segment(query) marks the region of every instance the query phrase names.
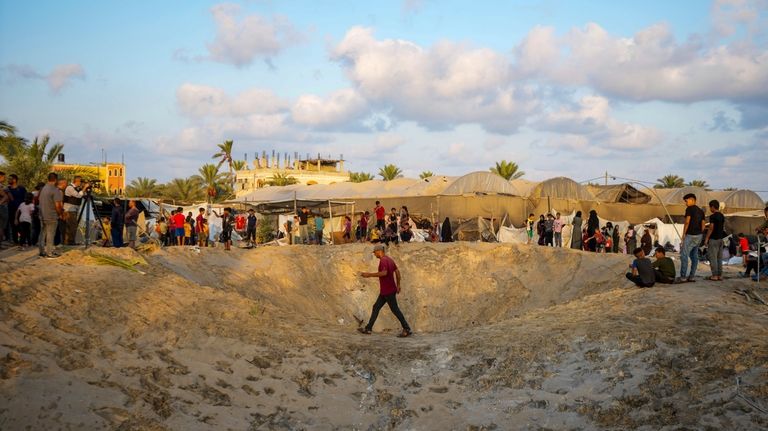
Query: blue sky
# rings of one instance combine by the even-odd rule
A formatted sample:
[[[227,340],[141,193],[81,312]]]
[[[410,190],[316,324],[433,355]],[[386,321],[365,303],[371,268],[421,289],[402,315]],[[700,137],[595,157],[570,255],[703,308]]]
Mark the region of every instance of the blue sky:
[[[0,118],[15,125],[25,138],[49,132],[53,140],[64,143],[69,162],[97,161],[103,147],[112,161],[124,155],[129,179],[146,175],[162,181],[194,174],[224,139],[234,139],[237,158],[263,151],[344,154],[350,170],[376,173],[384,163],[398,164],[409,177],[426,170],[451,176],[488,168],[495,160],[515,160],[533,181],[563,174],[581,181],[605,173],[651,181],[667,173],[708,181],[713,187],[741,187],[766,190],[768,151],[768,40],[765,32],[768,6],[764,0],[610,2],[524,1],[495,2],[423,1],[359,2],[253,1],[226,3],[198,1],[70,2],[0,0]]]

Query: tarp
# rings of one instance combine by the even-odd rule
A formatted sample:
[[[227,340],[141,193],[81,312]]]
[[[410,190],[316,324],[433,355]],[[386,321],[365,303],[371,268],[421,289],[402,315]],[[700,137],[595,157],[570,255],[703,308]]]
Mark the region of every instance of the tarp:
[[[556,177],[541,182],[536,185],[530,194],[530,197],[536,199],[554,198],[583,201],[594,201],[595,197],[589,191],[586,187],[569,178],[563,177]]]
[[[718,191],[710,192],[712,199],[718,200],[721,204],[721,210],[726,208],[749,209],[763,209],[765,204],[760,196],[756,193],[750,190],[735,190],[731,191]]]
[[[479,194],[502,194],[516,196],[521,195],[514,185],[497,174],[485,171],[480,171],[465,175],[457,179],[440,194],[443,195],[456,195]]]
[[[602,202],[645,204],[650,202],[652,197],[629,184],[604,185],[587,185],[588,191],[594,195],[595,199]]]

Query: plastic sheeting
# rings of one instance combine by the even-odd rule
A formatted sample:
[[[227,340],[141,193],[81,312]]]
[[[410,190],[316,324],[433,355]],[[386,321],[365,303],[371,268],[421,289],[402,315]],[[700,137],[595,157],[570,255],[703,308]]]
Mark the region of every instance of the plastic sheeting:
[[[706,206],[712,198],[709,191],[699,187],[691,187],[687,187],[668,189],[653,189],[657,196],[653,196],[651,203],[659,205],[659,204],[672,205],[685,205],[682,197],[691,192],[696,195],[698,206]]]
[[[760,196],[756,193],[750,190],[737,190],[733,191],[721,191],[709,192],[713,199],[715,199],[721,202],[721,209],[727,208],[750,209],[763,209],[765,204]]]
[[[481,193],[482,194],[503,194],[517,196],[522,195],[513,184],[496,174],[489,172],[478,171],[465,175],[457,179],[440,194],[443,195],[461,195]]]
[[[578,183],[571,179],[564,177],[556,177],[544,181],[538,184],[531,192],[530,197],[540,199],[548,197],[553,198],[574,200],[581,201],[594,201],[595,197],[589,191],[586,187]]]
[[[650,202],[652,198],[651,196],[637,189],[631,185],[624,183],[626,184],[604,185],[591,185],[587,186],[588,191],[593,194],[598,201],[603,202],[624,203],[641,204],[645,204]]]

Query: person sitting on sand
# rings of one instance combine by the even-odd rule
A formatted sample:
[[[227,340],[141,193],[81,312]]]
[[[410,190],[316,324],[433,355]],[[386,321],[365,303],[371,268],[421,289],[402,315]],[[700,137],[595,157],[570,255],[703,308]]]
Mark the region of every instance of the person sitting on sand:
[[[370,242],[373,243],[378,243],[382,242],[381,237],[382,234],[378,226],[379,225],[373,225],[375,226],[371,229],[370,236]]]
[[[626,278],[635,283],[638,287],[645,288],[653,287],[655,283],[655,273],[651,261],[647,258],[646,258],[642,248],[636,248],[633,253],[636,258],[630,266],[631,272],[626,273]]]
[[[374,246],[373,253],[379,260],[378,272],[374,273],[360,272],[361,277],[365,278],[378,277],[380,284],[380,293],[376,301],[373,306],[372,312],[368,324],[363,328],[358,328],[358,331],[364,334],[370,334],[380,311],[384,304],[388,304],[392,312],[400,322],[402,330],[398,337],[407,337],[412,334],[411,330],[401,311],[398,306],[396,297],[401,291],[401,274],[394,260],[385,254],[385,247],[382,243]]]
[[[655,281],[661,283],[668,284],[672,284],[675,282],[676,272],[674,261],[670,258],[666,256],[666,252],[664,247],[657,247],[655,250],[655,257],[656,259],[652,264],[655,274]]]

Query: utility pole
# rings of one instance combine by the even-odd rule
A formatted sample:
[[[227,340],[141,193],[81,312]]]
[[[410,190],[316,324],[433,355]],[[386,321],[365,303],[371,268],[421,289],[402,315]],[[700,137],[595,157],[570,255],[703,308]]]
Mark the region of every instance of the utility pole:
[[[605,175],[605,184],[607,187],[608,183],[608,173],[606,170]]]

